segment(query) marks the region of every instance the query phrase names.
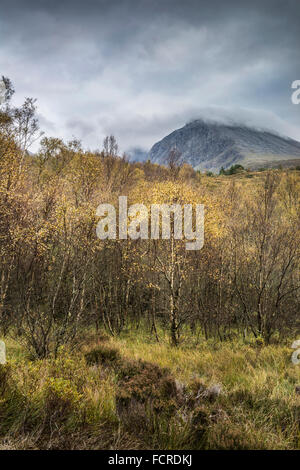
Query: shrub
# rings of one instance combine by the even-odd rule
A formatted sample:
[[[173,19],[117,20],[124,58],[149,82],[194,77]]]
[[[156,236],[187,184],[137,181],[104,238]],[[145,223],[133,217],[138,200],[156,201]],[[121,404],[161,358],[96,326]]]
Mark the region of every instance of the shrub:
[[[243,172],[245,170],[243,166],[239,164],[234,164],[236,165],[232,165],[229,169],[225,170],[224,167],[221,168],[219,174],[220,175],[231,175]]]
[[[194,442],[200,442],[204,444],[206,437],[206,432],[208,427],[210,423],[210,416],[209,409],[206,407],[197,406],[191,414],[190,431],[193,437]]]
[[[79,407],[82,397],[70,381],[65,379],[51,377],[47,379],[44,391],[44,398],[46,418],[49,422],[62,423],[68,419],[74,409]]]
[[[110,366],[114,364],[119,362],[121,358],[119,351],[117,349],[106,347],[98,347],[85,354],[85,358],[88,365],[96,365],[101,364],[106,366]]]
[[[9,364],[0,364],[0,398],[3,397],[6,392],[8,388],[9,380],[11,373],[11,368]]]
[[[259,335],[256,339],[255,337],[254,344],[254,345],[260,348],[264,346],[265,344],[264,338],[260,336]]]
[[[76,389],[82,391],[83,387],[86,382],[86,374],[85,376],[86,365],[84,360],[82,357],[74,356],[76,357],[70,355],[67,350],[63,350],[61,354],[55,359],[49,361],[49,376],[56,378],[60,378],[71,381],[75,385]]]
[[[145,414],[148,407],[153,413],[163,413],[171,416],[181,404],[182,397],[175,380],[171,375],[168,369],[164,369],[152,363],[140,361],[127,361],[121,365],[118,372],[119,384],[119,388],[117,400],[117,408],[119,415],[123,415],[139,404],[140,413],[143,408]]]

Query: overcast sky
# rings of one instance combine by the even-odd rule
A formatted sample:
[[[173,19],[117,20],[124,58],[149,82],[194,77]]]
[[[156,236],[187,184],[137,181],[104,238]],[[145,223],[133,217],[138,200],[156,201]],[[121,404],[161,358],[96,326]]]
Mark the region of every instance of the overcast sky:
[[[300,77],[300,0],[249,0],[140,0],[26,1],[0,0],[0,74],[10,77],[16,89],[15,102],[20,104],[27,95],[37,98],[41,126],[48,136],[59,136],[67,140],[77,136],[87,148],[101,148],[104,135],[114,133],[123,151],[136,147],[148,149],[159,139],[194,118],[201,117],[239,121],[260,127],[267,127],[300,140],[300,107],[291,103],[291,83]]]

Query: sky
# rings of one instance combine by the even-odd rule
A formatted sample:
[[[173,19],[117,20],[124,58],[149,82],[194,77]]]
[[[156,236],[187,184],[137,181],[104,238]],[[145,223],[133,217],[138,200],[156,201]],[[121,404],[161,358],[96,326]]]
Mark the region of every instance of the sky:
[[[75,137],[82,140],[84,147],[91,149],[101,148],[104,137],[109,134],[115,134],[121,151],[130,152],[134,147],[148,151],[154,143],[192,119],[203,118],[226,122],[237,122],[261,128],[271,129],[300,141],[300,105],[291,104],[291,82],[300,79],[300,0],[255,0],[249,1],[225,0],[74,0],[70,1],[0,0],[0,74],[10,78],[16,90],[14,101],[18,106],[27,96],[37,98],[40,126],[47,136],[61,137],[67,141]]]

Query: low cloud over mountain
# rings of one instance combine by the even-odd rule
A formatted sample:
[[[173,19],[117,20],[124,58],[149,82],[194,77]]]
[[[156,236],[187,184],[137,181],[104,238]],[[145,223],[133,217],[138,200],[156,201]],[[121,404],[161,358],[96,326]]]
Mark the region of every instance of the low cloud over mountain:
[[[300,142],[267,130],[257,129],[243,125],[210,122],[199,119],[187,124],[183,127],[176,130],[151,147],[149,156],[153,162],[165,164],[171,149],[176,147],[182,155],[182,159],[197,169],[204,170],[219,171],[222,166],[226,169],[232,165],[238,163],[248,168],[271,167],[280,165],[293,166],[300,163]]]

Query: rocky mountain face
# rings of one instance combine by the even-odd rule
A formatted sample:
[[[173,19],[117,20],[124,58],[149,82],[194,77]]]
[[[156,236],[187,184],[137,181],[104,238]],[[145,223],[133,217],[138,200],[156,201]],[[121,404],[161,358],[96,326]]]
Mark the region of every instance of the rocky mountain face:
[[[195,120],[176,130],[151,147],[149,157],[153,163],[166,164],[170,149],[175,148],[182,154],[182,159],[198,170],[208,170],[216,172],[222,167],[227,168],[237,163],[251,169],[274,167],[281,165],[286,167],[300,165],[300,142],[276,134],[270,131],[260,130],[240,125],[229,125]]]

